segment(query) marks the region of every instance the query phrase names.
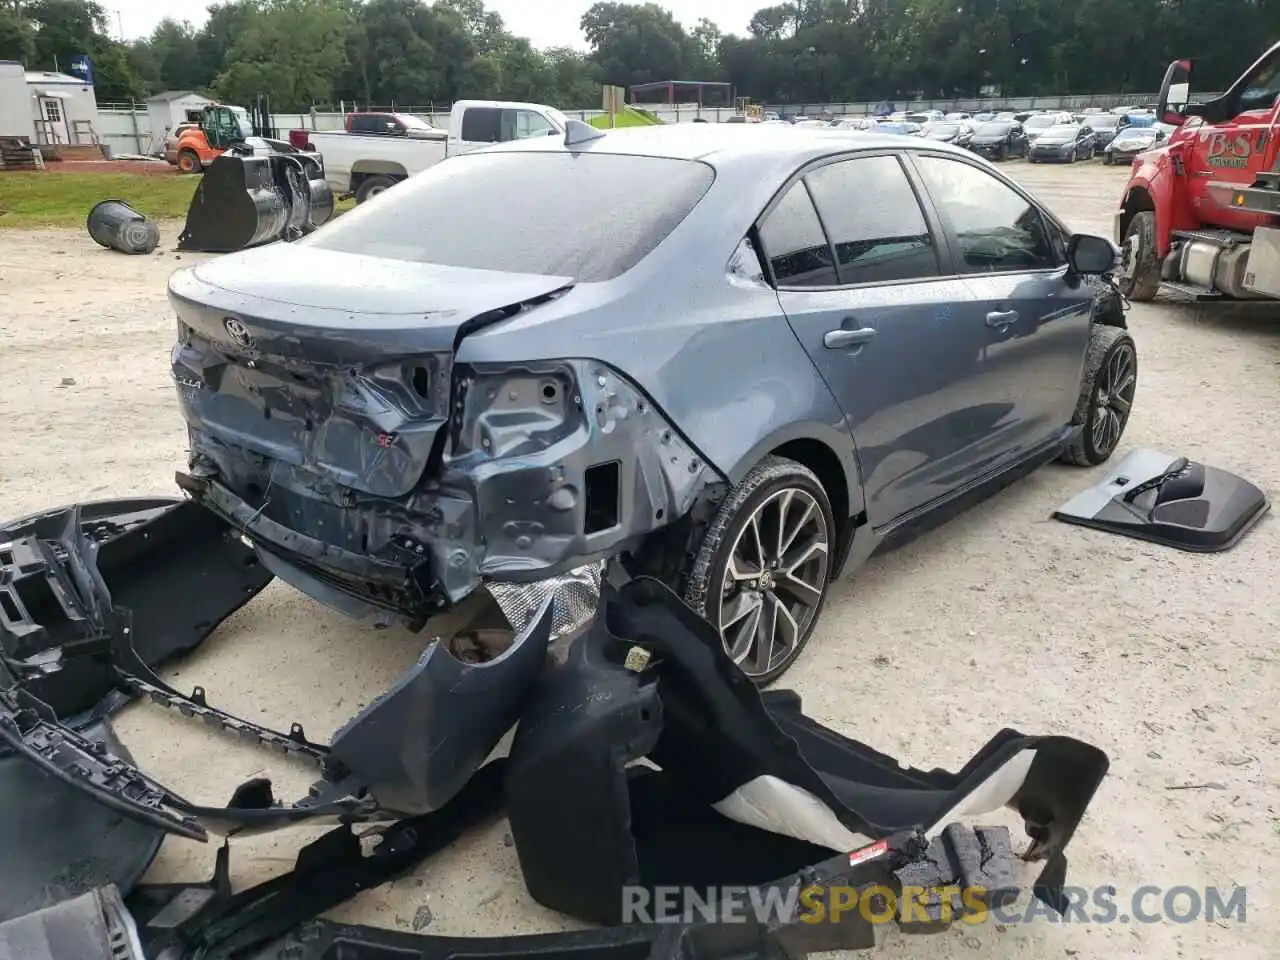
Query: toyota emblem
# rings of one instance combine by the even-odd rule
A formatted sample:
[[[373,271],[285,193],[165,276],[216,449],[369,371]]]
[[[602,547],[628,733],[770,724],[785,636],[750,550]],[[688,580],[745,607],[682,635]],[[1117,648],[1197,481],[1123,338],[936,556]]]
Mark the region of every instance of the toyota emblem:
[[[238,320],[232,317],[228,317],[224,319],[224,327],[228,335],[234,343],[243,347],[251,347],[253,344],[253,339],[245,325]]]

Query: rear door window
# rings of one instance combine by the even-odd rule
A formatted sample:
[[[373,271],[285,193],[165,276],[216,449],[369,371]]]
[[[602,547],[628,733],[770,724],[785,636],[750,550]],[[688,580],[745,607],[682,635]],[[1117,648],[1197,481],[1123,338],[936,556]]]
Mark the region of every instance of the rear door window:
[[[705,194],[715,178],[711,167],[698,161],[632,155],[529,151],[468,153],[436,165],[396,187],[396,203],[362,205],[297,242],[334,251],[457,267],[574,278],[578,282],[608,281],[637,264],[679,225]]]
[[[777,285],[785,287],[830,286],[839,283],[834,264],[831,248],[804,181],[800,180],[792,184],[759,225],[759,238]]]
[[[482,143],[496,142],[502,139],[501,132],[502,111],[496,108],[486,107],[469,107],[464,110],[459,138],[463,141]]]
[[[841,284],[878,283],[932,278],[940,275],[939,260],[934,240],[914,192],[897,156],[885,155],[844,160],[822,166],[805,177],[822,223],[836,251],[836,271]]]

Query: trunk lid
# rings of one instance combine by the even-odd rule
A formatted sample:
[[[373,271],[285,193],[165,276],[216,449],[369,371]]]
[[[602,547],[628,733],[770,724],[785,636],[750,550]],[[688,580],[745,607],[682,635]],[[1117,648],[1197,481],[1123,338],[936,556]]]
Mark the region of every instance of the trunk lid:
[[[413,490],[425,471],[439,431],[447,419],[454,341],[471,325],[495,321],[544,301],[573,284],[571,278],[516,274],[414,263],[280,244],[205,262],[171,277],[168,292],[179,321],[179,340],[171,357],[183,415],[192,428],[216,440],[328,478],[345,487],[378,496],[403,497]]]

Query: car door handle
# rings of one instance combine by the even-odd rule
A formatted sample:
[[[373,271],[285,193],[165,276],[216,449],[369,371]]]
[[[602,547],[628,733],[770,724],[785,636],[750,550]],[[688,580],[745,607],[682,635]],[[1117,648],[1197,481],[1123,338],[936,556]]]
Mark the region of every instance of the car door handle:
[[[990,327],[1001,329],[1005,328],[1017,321],[1019,316],[1017,311],[997,311],[989,312],[986,316],[986,325]]]
[[[851,346],[866,344],[874,338],[876,332],[874,328],[868,327],[861,327],[852,329],[837,329],[826,332],[823,339],[824,346],[829,349],[839,349]]]

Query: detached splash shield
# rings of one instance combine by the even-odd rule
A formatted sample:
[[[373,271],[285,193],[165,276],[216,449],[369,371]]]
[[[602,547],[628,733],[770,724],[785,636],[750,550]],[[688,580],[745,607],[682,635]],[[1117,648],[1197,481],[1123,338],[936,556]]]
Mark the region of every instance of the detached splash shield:
[[[1142,449],[1131,452],[1111,470],[1105,480],[1060,507],[1052,516],[1061,521],[1135,538],[1187,551],[1204,553],[1225,551],[1236,545],[1271,508],[1264,491],[1235,474],[1181,457],[1175,457],[1152,450]]]

